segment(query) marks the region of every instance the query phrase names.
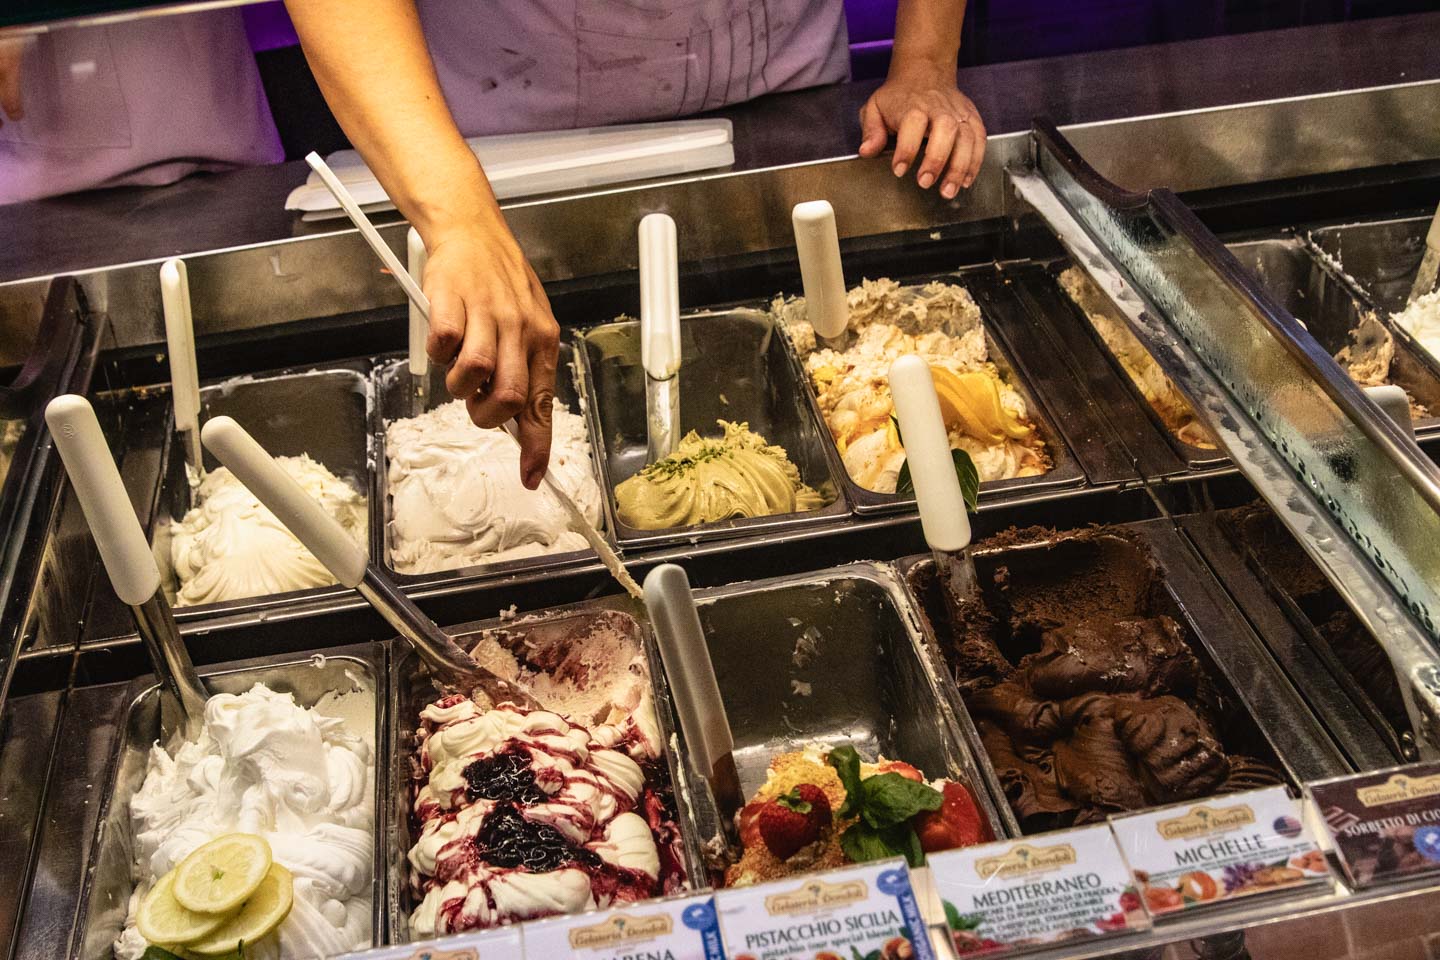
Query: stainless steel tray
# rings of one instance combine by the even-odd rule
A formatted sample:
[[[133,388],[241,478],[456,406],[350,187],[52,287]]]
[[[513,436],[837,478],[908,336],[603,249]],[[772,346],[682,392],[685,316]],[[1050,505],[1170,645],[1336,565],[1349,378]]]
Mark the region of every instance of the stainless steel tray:
[[[391,501],[388,484],[388,458],[385,446],[385,427],[388,422],[412,416],[412,382],[405,359],[377,358],[373,378],[374,404],[372,428],[375,446],[374,486],[371,495],[375,528],[372,543],[382,565],[392,578],[404,586],[421,586],[435,584],[459,584],[498,579],[524,572],[571,567],[593,561],[594,553],[588,549],[478,565],[425,574],[401,574],[391,565]],[[583,409],[585,405],[578,386],[574,347],[562,341],[556,375],[555,396],[574,413],[585,418],[588,433],[592,423]],[[431,366],[427,410],[452,401],[444,382],[445,369]],[[598,446],[591,431],[591,463],[597,486],[603,489],[596,453]],[[602,515],[602,534],[608,535]]]
[[[743,793],[748,797],[764,782],[773,757],[812,744],[852,743],[870,761],[881,756],[914,764],[929,778],[945,777],[968,782],[997,836],[1004,835],[1004,822],[980,784],[984,782],[942,686],[946,686],[925,649],[917,621],[894,574],[886,567],[862,562],[822,571],[706,590],[697,594],[699,612],[734,740],[735,758]],[[707,839],[717,836],[718,817],[704,777],[694,771],[691,779],[705,791]]]
[[[1350,769],[1344,757],[1199,560],[1165,519],[1116,526],[1111,533],[1063,533],[1035,529],[1033,539],[1016,533],[1017,542],[994,547],[981,544],[974,554],[981,585],[991,585],[996,568],[1007,567],[1011,586],[1043,572],[1091,570],[1100,559],[1097,541],[1133,563],[1147,564],[1158,575],[1147,595],[1137,598],[1136,607],[1116,612],[1168,616],[1176,621],[1211,682],[1221,708],[1216,712],[1224,725],[1218,735],[1227,751],[1253,756],[1275,765],[1293,787],[1320,776],[1333,775]],[[944,608],[936,588],[933,559],[928,555],[902,559],[896,563],[908,594],[916,604],[927,640],[949,666],[951,647],[935,624],[945,622]],[[943,685],[954,711],[968,720],[964,726],[984,776],[1009,825],[1021,829],[955,683]],[[1007,653],[1013,663],[1028,649],[1019,637]],[[987,586],[987,605],[993,604],[994,586]]]
[[[1024,377],[1019,374],[1009,348],[992,317],[987,303],[977,298],[982,313],[989,359],[995,365],[1004,381],[1014,387],[1025,400],[1030,418],[1044,442],[1052,463],[1052,469],[1043,475],[982,483],[979,490],[979,501],[1008,498],[1018,494],[1084,484],[1086,477],[1083,469],[1056,427],[1047,408]],[[841,479],[846,494],[857,514],[884,514],[916,510],[915,496],[879,493],[862,487],[851,478],[820,409],[817,394],[804,367],[804,359],[787,336],[782,336],[796,377],[804,386],[803,392],[812,417],[821,425],[825,451],[830,460],[832,472]],[[936,281],[965,285],[968,273],[993,272],[994,266],[987,265],[944,275],[905,279],[902,284],[910,286]]]
[[[1351,335],[1371,313],[1396,339],[1389,380],[1431,411],[1431,416],[1414,422],[1415,431],[1423,437],[1440,431],[1440,377],[1426,351],[1391,323],[1385,311],[1372,309],[1335,271],[1298,239],[1286,238],[1227,244],[1229,250],[1292,315],[1301,320],[1314,338],[1333,357],[1349,344]]]
[[[99,960],[112,957],[112,944],[122,931],[132,888],[133,855],[129,819],[130,802],[144,780],[150,748],[160,737],[160,694],[151,677],[135,681],[119,728],[121,733],[105,773],[103,802],[83,881],[75,930],[69,955],[73,960]],[[278,692],[292,693],[298,703],[309,708],[329,691],[368,688],[375,696],[375,826],[372,895],[374,943],[384,943],[384,912],[383,843],[388,805],[385,801],[387,757],[385,753],[386,705],[381,686],[385,677],[385,648],[380,644],[340,648],[307,658],[275,657],[201,670],[201,677],[210,693],[241,693],[260,681]]]
[[[1425,238],[1431,220],[1429,216],[1375,221],[1327,227],[1310,231],[1308,238],[1315,248],[1338,266],[1340,271],[1363,291],[1369,301],[1386,315],[1404,308],[1425,251]]]
[[[368,360],[227,379],[201,388],[201,423],[219,414],[234,417],[272,456],[293,456],[305,453],[361,492],[369,502],[367,550],[374,550],[376,520],[372,492],[369,416],[371,398]],[[161,475],[153,511],[150,535],[166,588],[172,597],[176,584],[169,549],[169,523],[181,520],[193,501],[186,474],[184,442],[175,435],[172,412],[167,415]],[[175,608],[176,619],[181,623],[266,609],[301,602],[349,595],[349,589],[335,585],[285,593]],[[207,471],[220,465],[208,451],[204,454]]]
[[[850,513],[826,449],[834,446],[822,424],[802,398],[807,394],[787,353],[785,336],[778,335],[770,316],[761,309],[739,307],[692,313],[682,317],[681,433],[696,429],[703,436],[714,436],[718,419],[749,423],[752,430],[785,449],[806,483],[826,497],[826,505],[808,512],[742,519],[659,530],[639,530],[618,520],[614,498],[614,487],[646,466],[647,450],[644,371],[640,364],[639,321],[623,320],[591,327],[578,335],[591,436],[597,438],[611,526],[623,546],[636,547],[774,532],[822,522]]]
[[[393,652],[390,671],[389,709],[391,715],[389,749],[388,808],[387,865],[388,891],[387,908],[390,943],[405,943],[411,941],[409,919],[417,902],[411,885],[407,854],[414,841],[411,793],[411,772],[417,760],[414,735],[420,711],[440,695],[425,666],[412,651],[398,646]],[[665,747],[665,761],[676,808],[676,822],[681,831],[687,878],[683,886],[693,890],[704,886],[704,861],[690,806],[693,788],[680,757],[683,749],[662,664],[649,627],[636,604],[624,597],[609,598],[564,606],[512,619],[493,619],[447,628],[447,633],[459,640],[497,630],[522,635],[540,631],[564,631],[578,621],[604,616],[635,630],[647,657],[656,717]]]

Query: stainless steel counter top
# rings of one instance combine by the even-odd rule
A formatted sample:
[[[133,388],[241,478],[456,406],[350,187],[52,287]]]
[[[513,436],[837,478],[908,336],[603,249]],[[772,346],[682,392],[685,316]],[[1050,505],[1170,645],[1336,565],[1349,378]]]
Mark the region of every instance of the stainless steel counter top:
[[[1440,31],[1440,12],[1286,30],[962,69],[960,86],[977,102],[992,136],[1027,131],[1034,115],[1045,114],[1061,125],[1092,123],[1440,78],[1440,65],[1427,39]],[[0,282],[334,232],[334,226],[308,226],[283,209],[284,198],[307,174],[303,162],[190,178],[167,188],[122,188],[1,207]],[[857,111],[876,84],[864,82],[772,96],[720,112],[735,124],[736,163],[727,174],[852,157],[859,138]],[[1100,171],[1132,189],[1153,185],[1135,181],[1135,172],[1158,160],[1169,145],[1152,141],[1149,148],[1132,141],[1128,157],[1090,156]],[[999,195],[998,177],[982,178],[970,197],[948,204],[926,198],[938,223],[970,218],[965,212],[984,212]],[[1248,143],[1218,140],[1192,160],[1212,167],[1245,154]],[[1343,153],[1350,130],[1342,123],[1324,131],[1335,152]],[[993,145],[987,168],[994,174],[1007,153],[1002,143]],[[1171,164],[1159,164],[1153,182],[1175,185]],[[523,209],[534,201],[520,201],[506,206]],[[526,219],[519,216],[517,226],[524,238]]]

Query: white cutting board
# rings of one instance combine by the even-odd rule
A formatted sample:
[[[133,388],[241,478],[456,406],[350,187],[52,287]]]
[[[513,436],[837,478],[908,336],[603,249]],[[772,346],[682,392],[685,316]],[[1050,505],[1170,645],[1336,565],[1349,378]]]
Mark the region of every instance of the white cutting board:
[[[480,161],[498,198],[502,200],[724,167],[734,163],[733,130],[729,119],[679,121],[470,138],[467,142]],[[327,156],[326,161],[367,212],[393,209],[393,205],[357,151],[344,149]],[[289,193],[285,209],[301,211],[306,221],[345,217],[343,212],[313,171],[304,184]]]

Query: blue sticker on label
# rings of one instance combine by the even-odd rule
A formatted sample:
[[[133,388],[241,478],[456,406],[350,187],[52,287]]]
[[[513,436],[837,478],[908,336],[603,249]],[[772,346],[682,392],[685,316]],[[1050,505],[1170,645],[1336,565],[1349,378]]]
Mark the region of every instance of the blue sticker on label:
[[[878,877],[876,883],[879,890],[883,893],[894,896],[909,892],[909,881],[907,872],[901,868],[883,871]]]
[[[1440,827],[1431,825],[1417,828],[1413,836],[1413,845],[1418,852],[1428,859],[1434,861],[1440,861]]]
[[[682,912],[682,921],[686,927],[699,931],[703,931],[716,928],[718,920],[711,900],[691,905]]]

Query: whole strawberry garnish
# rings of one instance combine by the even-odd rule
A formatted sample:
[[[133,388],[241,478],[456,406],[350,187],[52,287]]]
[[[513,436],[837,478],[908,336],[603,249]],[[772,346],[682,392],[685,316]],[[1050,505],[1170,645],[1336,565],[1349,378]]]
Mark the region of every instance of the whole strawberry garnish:
[[[954,781],[946,781],[942,788],[943,802],[940,809],[917,814],[914,823],[923,850],[929,853],[969,846],[994,839],[990,827],[978,808],[973,796],[965,785]]]
[[[758,823],[760,836],[771,853],[781,860],[786,860],[803,848],[818,841],[832,822],[831,806],[823,791],[811,784],[801,784],[790,791],[766,803],[759,812]]]

